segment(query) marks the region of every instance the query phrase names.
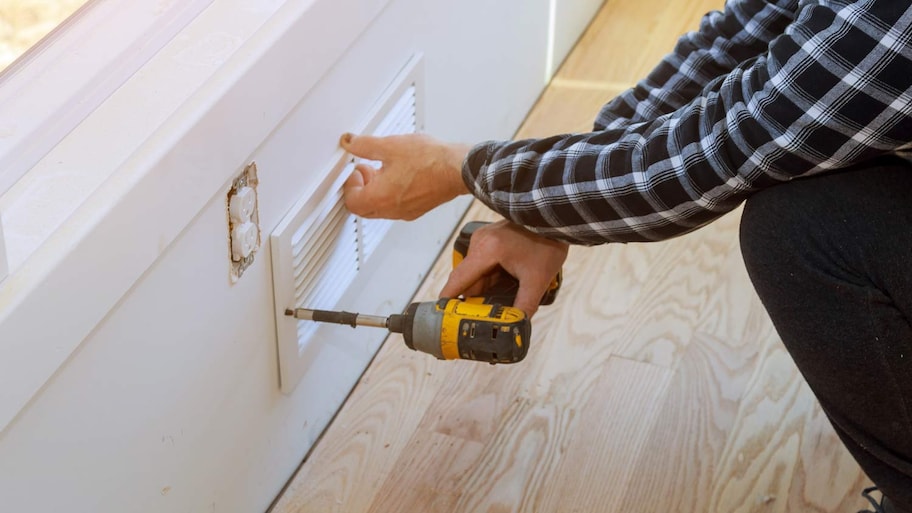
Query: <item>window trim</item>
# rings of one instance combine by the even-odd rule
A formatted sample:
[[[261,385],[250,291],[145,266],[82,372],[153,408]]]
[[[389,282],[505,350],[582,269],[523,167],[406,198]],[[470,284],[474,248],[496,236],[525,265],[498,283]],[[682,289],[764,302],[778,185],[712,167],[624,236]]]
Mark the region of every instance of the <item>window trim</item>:
[[[32,167],[205,9],[211,4],[214,0],[188,0],[166,3],[155,0],[93,1],[83,6],[0,74],[0,141],[0,197],[6,192]]]

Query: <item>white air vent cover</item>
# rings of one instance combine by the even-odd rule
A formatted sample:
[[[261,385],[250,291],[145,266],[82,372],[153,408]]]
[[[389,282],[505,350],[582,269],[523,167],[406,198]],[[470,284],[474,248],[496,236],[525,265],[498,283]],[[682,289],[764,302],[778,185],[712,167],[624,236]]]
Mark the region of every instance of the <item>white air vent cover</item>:
[[[311,216],[308,223],[303,223],[292,237],[292,267],[294,271],[294,305],[306,305],[310,308],[331,309],[335,307],[344,292],[353,281],[358,271],[358,243],[355,217],[346,211],[337,194],[333,194],[329,203]],[[306,341],[316,330],[317,324],[300,322],[297,329],[298,341]]]
[[[406,83],[407,87],[390,98],[391,105],[382,113],[382,117],[375,117],[376,127],[368,126],[368,130],[375,136],[384,136],[416,133],[422,129],[419,123],[418,97],[417,85],[413,83]],[[372,254],[392,225],[394,221],[378,219],[360,219],[359,233],[362,241],[361,257],[365,262]],[[378,162],[367,162],[377,167]]]
[[[324,170],[322,182],[295,204],[270,237],[272,256],[281,388],[286,394],[292,391],[308,366],[306,347],[320,335],[321,325],[308,321],[298,321],[285,315],[285,310],[295,308],[336,309],[340,300],[358,277],[358,273],[383,240],[393,223],[387,220],[361,219],[349,213],[342,203],[341,186],[353,170],[355,163],[350,155],[341,155]],[[380,136],[413,133],[423,129],[423,113],[420,100],[423,96],[419,58],[413,58],[367,117],[368,121],[356,132]]]

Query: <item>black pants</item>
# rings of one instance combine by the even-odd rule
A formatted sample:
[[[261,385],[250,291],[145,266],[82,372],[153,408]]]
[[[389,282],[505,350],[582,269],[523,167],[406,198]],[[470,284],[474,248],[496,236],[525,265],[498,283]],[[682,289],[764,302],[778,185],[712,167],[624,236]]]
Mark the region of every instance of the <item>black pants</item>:
[[[900,511],[912,512],[912,312],[912,165],[897,157],[879,159],[845,171],[786,183],[754,195],[746,204],[741,223],[741,247],[749,275],[782,340],[825,411],[839,436],[867,474]]]

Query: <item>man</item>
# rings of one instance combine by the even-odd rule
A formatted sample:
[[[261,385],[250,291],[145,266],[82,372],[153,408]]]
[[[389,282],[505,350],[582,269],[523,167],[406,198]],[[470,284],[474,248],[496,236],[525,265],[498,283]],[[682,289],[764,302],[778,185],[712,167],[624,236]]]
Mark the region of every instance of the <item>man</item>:
[[[708,13],[698,31],[681,37],[675,49],[640,83],[603,107],[591,132],[524,141],[488,142],[473,147],[445,144],[425,136],[374,138],[345,135],[341,144],[353,154],[382,162],[382,171],[361,164],[345,186],[345,200],[351,211],[364,216],[412,219],[460,194],[471,193],[507,219],[477,233],[467,259],[452,272],[441,296],[479,293],[498,265],[521,281],[516,305],[532,315],[543,292],[566,257],[568,244],[659,241],[697,229],[747,201],[742,217],[741,244],[749,274],[780,335],[847,448],[885,496],[879,505],[864,491],[876,511],[912,512],[912,185],[912,165],[900,155],[912,143],[912,6],[910,1],[729,0],[723,13]]]

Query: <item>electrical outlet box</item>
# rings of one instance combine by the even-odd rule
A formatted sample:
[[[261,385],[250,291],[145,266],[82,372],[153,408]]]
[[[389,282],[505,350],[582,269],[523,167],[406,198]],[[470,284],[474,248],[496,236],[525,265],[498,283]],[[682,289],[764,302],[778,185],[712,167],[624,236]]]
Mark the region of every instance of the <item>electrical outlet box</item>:
[[[228,240],[230,263],[230,274],[232,282],[236,282],[253,262],[261,241],[260,234],[257,195],[258,180],[256,163],[251,163],[245,169],[243,173],[234,180],[227,194]]]

